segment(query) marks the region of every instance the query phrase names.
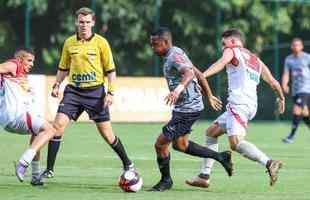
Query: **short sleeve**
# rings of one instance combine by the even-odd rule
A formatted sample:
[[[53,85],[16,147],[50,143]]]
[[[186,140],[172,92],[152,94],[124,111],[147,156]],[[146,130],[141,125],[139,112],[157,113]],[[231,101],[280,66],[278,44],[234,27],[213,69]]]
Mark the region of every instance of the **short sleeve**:
[[[65,43],[64,43],[62,51],[61,56],[60,62],[58,68],[59,70],[63,70],[65,71],[69,70],[70,66],[70,56],[68,47],[68,43],[66,40]]]
[[[289,60],[288,57],[285,59],[284,66],[284,71],[289,72],[290,70],[290,66],[288,60]]]
[[[102,66],[105,72],[110,72],[115,70],[115,64],[114,64],[112,52],[109,44],[107,40],[103,39],[101,43],[101,56]]]
[[[171,55],[171,61],[176,69],[179,71],[183,68],[188,68],[192,69],[193,65],[189,59],[185,54],[177,53],[173,53],[175,54]]]

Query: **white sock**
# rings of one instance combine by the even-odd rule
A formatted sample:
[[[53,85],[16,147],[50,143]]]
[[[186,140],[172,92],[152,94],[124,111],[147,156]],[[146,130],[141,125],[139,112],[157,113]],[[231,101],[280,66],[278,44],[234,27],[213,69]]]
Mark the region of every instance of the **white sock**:
[[[258,162],[263,165],[266,166],[268,160],[270,160],[270,158],[260,150],[253,144],[244,140],[243,140],[237,145],[236,150],[236,151],[245,157],[251,160]]]
[[[26,150],[21,157],[19,161],[19,162],[25,166],[29,166],[29,165],[33,159],[36,154],[36,151],[30,148]]]
[[[202,167],[201,168],[201,172],[202,174],[206,174],[210,175],[211,171],[212,168],[215,161],[214,159],[206,158],[207,159],[203,159]],[[214,151],[218,152],[218,139],[213,137],[207,136],[206,137],[206,144],[208,148],[214,150]]]
[[[40,167],[40,161],[33,161],[31,162],[32,172],[32,177],[34,177],[38,178],[40,175],[41,170]]]

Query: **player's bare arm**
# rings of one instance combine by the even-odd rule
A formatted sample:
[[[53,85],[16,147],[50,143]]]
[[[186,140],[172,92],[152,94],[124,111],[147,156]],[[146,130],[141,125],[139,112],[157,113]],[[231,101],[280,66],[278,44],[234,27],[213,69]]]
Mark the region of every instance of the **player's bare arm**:
[[[1,75],[3,73],[10,73],[14,76],[16,73],[17,65],[15,63],[11,62],[5,62],[1,64],[0,65],[0,71]]]
[[[213,109],[219,111],[217,110],[221,110],[222,106],[222,102],[218,98],[214,96],[210,87],[207,80],[204,77],[202,73],[199,69],[194,66],[193,67],[194,73],[198,80],[198,82],[201,88],[201,90],[204,96],[207,96],[210,104]]]
[[[282,86],[283,90],[287,95],[289,92],[289,85],[288,85],[290,77],[289,75],[289,71],[285,69],[284,70],[284,71],[282,75]]]
[[[206,78],[211,76],[219,72],[224,69],[225,65],[228,65],[226,64],[230,63],[234,56],[233,50],[229,48],[228,48],[224,50],[223,53],[222,57],[209,67],[203,74]]]
[[[114,71],[112,72],[111,72],[107,74],[108,86],[108,90],[107,94],[104,99],[104,107],[112,105],[113,101],[114,90],[115,88],[114,89],[115,85],[114,87],[116,80],[116,72]]]
[[[51,95],[54,97],[58,97],[59,93],[59,89],[60,85],[68,74],[69,74],[69,71],[58,70],[57,73],[56,78],[56,82],[54,83]]]
[[[285,98],[281,87],[279,83],[272,75],[270,71],[266,65],[261,61],[262,69],[262,76],[263,80],[269,84],[271,88],[275,91],[278,97],[278,105],[279,113],[284,113],[285,109]]]
[[[169,93],[165,99],[167,105],[171,105],[175,104],[178,98],[182,92],[187,86],[190,81],[193,80],[194,76],[194,72],[191,68],[187,68],[183,67],[185,68],[181,68],[180,73],[181,73],[183,77],[180,83],[174,90]]]

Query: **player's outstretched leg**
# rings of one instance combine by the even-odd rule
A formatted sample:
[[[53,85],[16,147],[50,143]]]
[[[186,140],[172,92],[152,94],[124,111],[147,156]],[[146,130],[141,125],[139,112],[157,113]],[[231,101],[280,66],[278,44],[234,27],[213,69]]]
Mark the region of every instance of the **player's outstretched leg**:
[[[192,178],[185,181],[187,185],[198,187],[206,188],[210,186],[210,177],[211,173],[215,160],[210,158],[205,158],[207,159],[203,159],[203,161],[200,173]],[[208,148],[218,152],[219,147],[218,142],[218,137],[224,134],[225,130],[223,130],[219,125],[217,121],[207,128],[206,132],[206,145]]]
[[[16,163],[16,162],[14,163],[15,167],[15,174],[19,181],[22,182],[24,181],[24,177],[26,172],[26,170],[28,166],[23,164],[20,162]]]
[[[203,161],[200,174],[197,175],[192,178],[185,181],[185,183],[191,186],[206,188],[208,188],[210,184],[210,176],[213,165],[215,161],[215,160],[208,158],[204,159],[203,160]],[[207,129],[206,134],[207,132],[206,139],[206,146],[211,149],[217,152],[218,152],[218,141],[217,137],[221,134],[222,130],[221,129],[217,124],[213,124]],[[217,135],[214,137],[208,135],[212,135],[212,134]]]
[[[282,161],[274,160],[269,160],[267,163],[266,167],[267,169],[267,173],[269,174],[270,180],[270,186],[273,186],[276,182],[278,178],[278,172],[282,167],[283,164]]]
[[[253,161],[255,161],[259,163],[267,168],[267,171],[270,177],[270,183],[271,187],[277,180],[277,175],[279,170],[282,166],[283,165],[281,161],[278,161],[272,160],[263,152],[253,144],[245,140],[241,140],[237,145],[232,145],[232,143],[230,144],[233,150],[237,151],[239,153],[245,157]],[[234,136],[230,136],[230,142],[232,142]]]
[[[30,183],[34,186],[42,186],[44,185],[44,181],[43,183],[41,176],[40,158],[40,151],[37,151],[37,152],[31,163],[32,178]],[[30,145],[32,144],[36,137],[35,135],[32,135],[30,141]]]
[[[21,182],[24,180],[24,176],[26,171],[26,169],[32,162],[33,171],[33,175],[38,179],[40,179],[40,169],[38,161],[39,161],[39,152],[42,147],[54,136],[55,132],[55,131],[49,123],[43,123],[40,127],[39,129],[34,129],[33,133],[37,135],[31,137],[31,144],[30,148],[25,151],[15,166],[15,173],[17,177]],[[35,122],[40,122],[40,120],[32,120]]]
[[[19,181],[22,182],[24,181],[24,178],[26,171],[27,168],[33,159],[36,154],[36,151],[34,149],[28,148],[30,149],[26,150],[20,159],[16,164],[15,162],[15,174]]]
[[[185,181],[185,183],[191,186],[199,187],[204,188],[208,188],[210,184],[210,172],[206,173],[202,173],[202,171],[199,175],[195,176],[192,178]],[[231,159],[231,152],[229,151],[225,151],[223,152],[222,152],[225,162],[223,163],[221,163],[224,168],[229,176],[231,176],[233,172],[233,165]],[[207,160],[211,161],[213,159],[208,158]],[[211,168],[213,164],[213,162],[210,167]]]
[[[184,137],[179,137],[177,141],[173,143],[173,147],[174,149],[185,153],[190,155],[199,157],[204,158],[211,158],[221,163],[228,175],[228,176],[232,176],[233,172],[233,165],[231,155],[231,151],[226,151],[219,153],[208,148],[200,145],[192,141],[182,141],[188,139]]]

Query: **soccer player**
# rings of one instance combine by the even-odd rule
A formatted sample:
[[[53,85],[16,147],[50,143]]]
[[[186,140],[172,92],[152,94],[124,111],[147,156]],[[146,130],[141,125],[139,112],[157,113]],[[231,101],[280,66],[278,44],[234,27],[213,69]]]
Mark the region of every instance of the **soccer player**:
[[[213,158],[222,164],[229,176],[232,175],[231,151],[227,151],[220,153],[214,151],[195,143],[188,139],[192,126],[199,118],[204,107],[202,97],[194,70],[194,66],[183,50],[177,47],[172,45],[172,36],[170,30],[165,27],[161,27],[151,34],[150,42],[154,53],[162,57],[164,62],[163,67],[164,75],[167,81],[170,92],[165,99],[168,105],[174,105],[171,120],[163,127],[162,132],[157,139],[155,144],[155,148],[157,155],[157,161],[161,176],[160,181],[149,190],[152,191],[164,191],[169,189],[172,187],[173,183],[170,173],[170,159],[169,146],[172,142],[173,149],[194,156],[205,158]]]
[[[49,142],[47,162],[47,168],[43,174],[43,177],[53,177],[54,173],[53,170],[56,157],[65,128],[67,127],[71,120],[77,120],[83,111],[87,112],[90,119],[94,121],[99,132],[104,139],[118,155],[122,162],[124,170],[134,170],[133,162],[128,157],[120,139],[113,132],[110,119],[109,108],[113,101],[113,97],[115,90],[116,71],[111,50],[108,41],[101,36],[92,32],[92,28],[95,23],[95,14],[91,9],[84,7],[76,11],[76,16],[75,21],[77,29],[77,34],[71,36],[65,41],[56,77],[56,81],[53,87],[52,96],[58,97],[59,87],[66,76],[69,76],[69,83],[65,89],[63,98],[59,105],[57,113],[54,122],[54,126],[57,132],[55,137]],[[104,85],[106,77],[108,81],[108,89]]]
[[[32,176],[31,185],[43,185],[40,176],[40,167],[39,163],[40,155],[40,149],[54,136],[55,132],[52,126],[39,115],[33,112],[33,109],[35,105],[33,93],[27,79],[27,74],[33,66],[34,60],[35,58],[34,53],[31,49],[21,48],[16,51],[13,59],[8,60],[0,65],[1,82],[0,83],[0,125],[8,132],[20,134],[31,134],[30,148],[25,151],[19,160],[15,170],[17,178],[22,182],[27,168],[31,163],[32,169]]]
[[[276,93],[278,97],[279,112],[283,114],[285,106],[285,99],[280,84],[276,81],[267,67],[259,58],[244,47],[244,38],[239,29],[232,28],[227,30],[222,33],[222,44],[223,52],[222,57],[203,73],[205,77],[209,77],[219,72],[226,67],[228,78],[228,98],[227,111],[218,117],[214,122],[206,131],[206,145],[211,149],[218,152],[218,137],[226,133],[228,137],[231,149],[239,153],[250,160],[255,161],[266,167],[270,177],[270,185],[274,185],[277,179],[277,174],[282,165],[282,162],[273,160],[254,145],[245,139],[247,124],[255,115],[257,110],[257,87],[261,76],[270,86]],[[208,187],[210,182],[210,175],[214,160],[212,159],[204,159],[200,175],[194,177],[190,180],[186,180],[186,183],[192,186],[203,187]]]
[[[285,93],[290,93],[288,84],[290,80],[290,75],[292,79],[291,82],[292,89],[292,93],[294,104],[292,111],[293,115],[291,131],[287,137],[282,140],[285,143],[292,143],[296,133],[299,123],[303,119],[307,126],[310,127],[309,113],[310,95],[310,55],[303,51],[303,41],[299,38],[293,38],[291,45],[292,54],[286,57],[284,69],[282,77],[282,87]]]

